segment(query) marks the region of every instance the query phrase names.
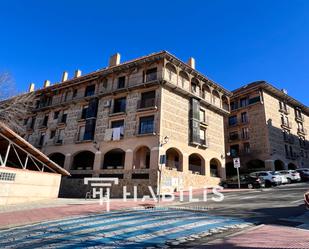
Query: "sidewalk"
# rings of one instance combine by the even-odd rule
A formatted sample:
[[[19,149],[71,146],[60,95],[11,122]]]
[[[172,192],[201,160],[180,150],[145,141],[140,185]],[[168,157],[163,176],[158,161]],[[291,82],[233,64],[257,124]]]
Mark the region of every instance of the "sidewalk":
[[[54,200],[48,200],[29,203],[5,206],[0,206],[0,229],[22,225],[25,225],[33,223],[41,222],[53,219],[59,219],[68,217],[99,213],[106,210],[106,204],[99,205],[99,200],[69,199],[59,198]],[[122,199],[111,199],[110,210],[115,210],[138,207],[142,207],[144,205],[157,205],[157,203],[152,200],[148,200],[143,202],[139,198],[136,202],[132,199],[128,199],[125,203]],[[219,192],[224,193],[231,192],[249,191],[244,189],[225,189]],[[193,195],[198,195],[203,193],[204,189],[193,189]],[[175,203],[167,200],[167,202],[160,202],[160,205],[170,205]],[[184,191],[183,195],[188,196],[190,191]],[[175,197],[179,197],[179,192],[175,193]],[[209,194],[212,190],[208,189],[207,191]]]
[[[262,225],[251,229],[247,230],[231,236],[224,239],[219,239],[209,243],[196,247],[194,248],[201,248],[224,249],[243,249],[247,248],[254,249],[264,248],[291,249],[309,249],[309,231],[297,228],[288,227],[282,226],[266,225]]]
[[[56,219],[66,218],[68,217],[99,213],[106,210],[106,202],[101,205],[99,204],[99,200],[91,200],[87,201],[83,200],[77,200],[71,199],[67,200],[63,199],[56,199],[56,200],[48,202],[47,201],[24,204],[25,205],[16,205],[12,206],[13,211],[4,210],[2,209],[0,213],[0,229],[3,229],[16,226],[24,225]],[[135,201],[131,200],[125,201],[112,199],[110,205],[110,210],[119,210],[128,208],[141,207],[145,205],[149,205],[152,206],[157,204],[156,202],[149,200],[143,202],[140,200]],[[167,205],[172,203],[170,202],[166,202]],[[159,203],[162,204],[164,205],[165,203]]]

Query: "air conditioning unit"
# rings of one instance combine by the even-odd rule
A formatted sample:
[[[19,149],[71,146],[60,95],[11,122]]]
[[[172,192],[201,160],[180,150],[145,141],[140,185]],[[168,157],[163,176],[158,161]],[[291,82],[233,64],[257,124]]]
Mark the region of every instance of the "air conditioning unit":
[[[103,106],[106,107],[110,107],[111,103],[111,101],[110,100],[106,100],[103,102]]]

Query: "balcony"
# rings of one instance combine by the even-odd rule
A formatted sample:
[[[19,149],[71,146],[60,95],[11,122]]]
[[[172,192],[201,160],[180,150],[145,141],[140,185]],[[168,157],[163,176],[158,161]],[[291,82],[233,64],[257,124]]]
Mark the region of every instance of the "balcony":
[[[307,134],[307,129],[303,128],[298,128],[298,133],[303,135],[307,135],[308,133]]]
[[[239,134],[237,133],[233,134],[230,134],[229,137],[229,142],[234,142],[239,140],[240,138]]]
[[[244,140],[249,140],[250,138],[249,134],[245,134],[247,133],[243,134],[242,133],[241,139]]]
[[[289,121],[283,121],[281,125],[283,127],[281,128],[291,129],[292,127],[292,123]]]
[[[304,115],[300,114],[296,114],[295,119],[296,121],[300,122],[304,122]]]
[[[156,99],[154,98],[150,98],[152,99],[139,100],[137,105],[137,109],[139,110],[150,109],[156,109],[157,105],[156,104]]]
[[[283,107],[285,106],[281,106],[279,109],[279,112],[283,113],[287,115],[291,114],[290,113],[290,112],[289,108]]]
[[[54,141],[54,145],[62,145],[63,143],[63,139],[59,137],[55,137]]]

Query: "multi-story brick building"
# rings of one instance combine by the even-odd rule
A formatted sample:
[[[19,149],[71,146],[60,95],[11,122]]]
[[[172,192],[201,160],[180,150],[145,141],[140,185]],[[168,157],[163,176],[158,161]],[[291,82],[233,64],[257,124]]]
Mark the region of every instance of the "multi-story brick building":
[[[231,93],[196,70],[193,57],[186,64],[167,52],[163,51],[120,64],[120,55],[116,54],[110,58],[109,66],[101,70],[82,76],[80,71],[76,71],[73,79],[68,79],[68,73],[64,73],[61,82],[52,85],[46,80],[43,88],[35,91],[37,98],[34,113],[23,122],[27,129],[25,137],[29,142],[38,147],[53,160],[70,172],[72,176],[63,179],[61,193],[72,196],[84,196],[86,189],[82,180],[86,176],[116,177],[120,179],[119,185],[112,188],[113,195],[120,195],[125,184],[132,193],[132,186],[137,185],[139,193],[145,193],[148,184],[156,189],[161,181],[163,191],[164,187],[181,188],[211,186],[219,183],[220,179],[225,177],[224,116],[229,115],[229,99]],[[33,83],[29,90],[34,91]]]
[[[242,171],[254,171],[264,169],[273,170],[288,169],[294,169],[297,167],[309,167],[309,155],[308,136],[307,131],[309,127],[309,108],[298,101],[289,96],[285,90],[279,90],[264,81],[260,81],[251,83],[233,91],[233,96],[231,99],[231,114],[225,121],[227,146],[226,150],[230,152],[226,165],[227,175],[231,175],[236,172],[231,161],[233,157],[240,157]]]

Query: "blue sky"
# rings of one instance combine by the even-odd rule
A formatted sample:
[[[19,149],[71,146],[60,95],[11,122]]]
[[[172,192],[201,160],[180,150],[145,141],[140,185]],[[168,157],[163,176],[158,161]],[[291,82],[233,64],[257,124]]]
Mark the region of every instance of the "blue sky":
[[[120,51],[123,61],[158,51],[167,50],[185,61],[191,56],[196,58],[197,69],[230,90],[256,80],[265,80],[280,88],[288,88],[289,94],[308,105],[309,77],[309,1],[305,0],[257,0],[241,0],[149,1],[57,1],[29,1],[1,0],[0,5],[0,71],[9,71],[17,84],[19,91],[25,91],[30,81],[36,83],[36,87],[41,87],[45,78],[58,83],[64,70],[69,71],[70,76],[78,68],[87,73],[106,66],[110,55]]]

